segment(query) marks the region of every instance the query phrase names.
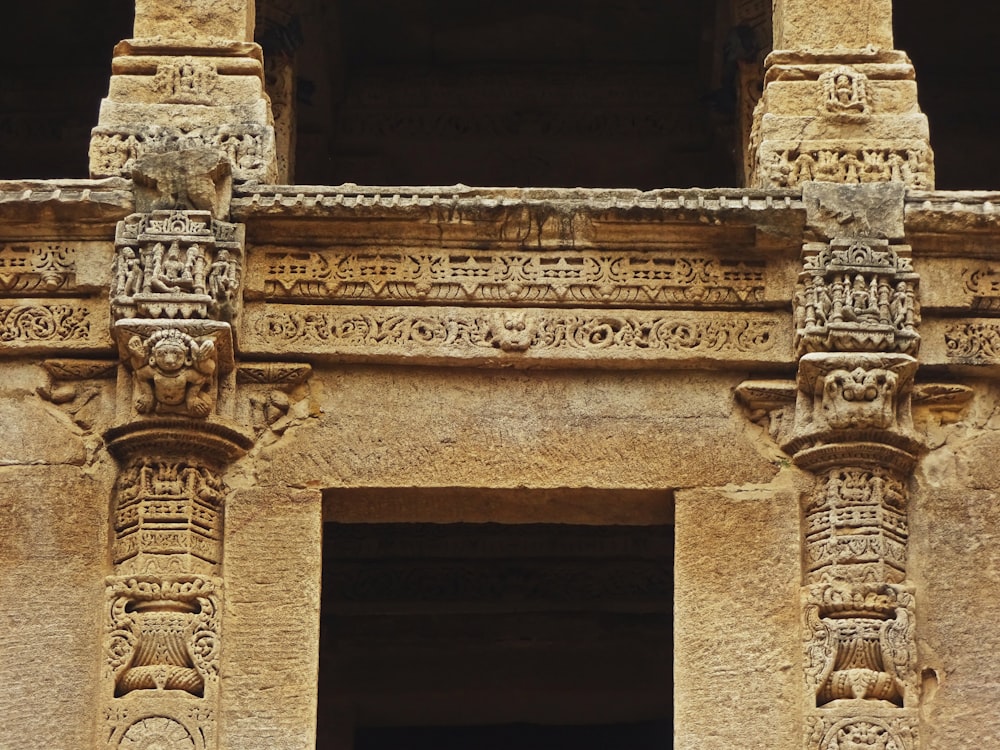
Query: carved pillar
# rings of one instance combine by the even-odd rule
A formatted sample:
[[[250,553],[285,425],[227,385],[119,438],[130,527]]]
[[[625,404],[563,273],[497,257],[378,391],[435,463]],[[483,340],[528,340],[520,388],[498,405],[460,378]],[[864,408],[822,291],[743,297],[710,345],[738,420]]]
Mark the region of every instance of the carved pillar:
[[[908,481],[923,447],[912,426],[911,401],[919,344],[918,276],[912,270],[909,247],[903,244],[903,185],[839,186],[808,183],[802,192],[813,241],[805,242],[794,304],[798,371],[794,391],[774,383],[747,383],[740,393],[752,406],[786,414],[785,419],[771,418],[781,447],[816,478],[813,490],[802,499],[803,586],[802,591],[805,750],[852,750],[863,747],[897,750],[917,749],[917,671],[914,635],[914,596],[906,574]]]
[[[930,146],[927,119],[919,110],[914,69],[905,53],[892,49],[891,0],[868,0],[846,3],[835,0],[776,0],[774,7],[774,50],[765,61],[764,92],[756,109],[751,139],[752,169],[749,184],[754,187],[794,187],[811,180],[849,184],[877,182],[901,182],[912,188],[933,189],[934,179],[933,156]]]
[[[254,11],[253,0],[229,0],[221,5],[217,0],[136,0],[135,37],[121,42],[115,47],[108,98],[102,101],[98,124],[91,134],[90,169],[92,177],[131,176],[136,160],[149,153],[212,147],[226,154],[236,180],[274,181],[277,173],[274,128],[264,85],[262,49],[253,43]]]
[[[228,490],[222,478],[227,466],[250,447],[252,438],[232,421],[236,374],[232,322],[239,314],[244,228],[226,221],[231,187],[231,163],[219,152],[201,149],[139,156],[134,163],[137,211],[117,225],[114,275],[110,291],[114,336],[123,365],[119,375],[117,425],[105,434],[107,446],[120,465],[112,506],[112,576],[106,580],[103,735],[109,748],[160,747],[171,750],[209,750],[216,747],[221,638],[223,511]]]

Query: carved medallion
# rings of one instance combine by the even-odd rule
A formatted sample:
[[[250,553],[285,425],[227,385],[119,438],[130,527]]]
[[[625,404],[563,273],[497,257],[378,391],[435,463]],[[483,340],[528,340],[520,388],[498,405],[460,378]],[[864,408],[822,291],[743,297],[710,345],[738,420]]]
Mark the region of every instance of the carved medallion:
[[[158,716],[143,719],[132,724],[123,735],[119,745],[120,750],[195,750],[195,742],[186,728],[174,719]]]

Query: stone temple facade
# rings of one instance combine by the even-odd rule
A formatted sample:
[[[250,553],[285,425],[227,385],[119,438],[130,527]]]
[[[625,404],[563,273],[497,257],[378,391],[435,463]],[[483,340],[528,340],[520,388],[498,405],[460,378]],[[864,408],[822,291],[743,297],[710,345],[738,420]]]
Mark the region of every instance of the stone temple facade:
[[[0,748],[7,750],[347,750],[556,747],[709,750],[987,750],[1000,747],[1000,389],[1000,193],[935,190],[935,156],[913,64],[894,44],[891,0],[804,0],[626,3],[632,13],[684,20],[673,32],[638,25],[629,57],[566,52],[585,29],[616,33],[614,14],[586,2],[561,34],[536,33],[537,24],[492,15],[482,45],[455,2],[363,3],[135,0],[133,35],[117,44],[90,139],[88,179],[0,180]],[[703,42],[709,86],[725,105],[709,114],[683,65]],[[731,173],[734,188],[655,188],[659,174],[697,181]],[[461,68],[488,46],[496,58],[513,49],[523,66]],[[552,71],[555,54],[577,68],[596,58],[585,83]],[[436,174],[473,183],[540,187],[434,186]],[[708,16],[707,34],[679,27]]]

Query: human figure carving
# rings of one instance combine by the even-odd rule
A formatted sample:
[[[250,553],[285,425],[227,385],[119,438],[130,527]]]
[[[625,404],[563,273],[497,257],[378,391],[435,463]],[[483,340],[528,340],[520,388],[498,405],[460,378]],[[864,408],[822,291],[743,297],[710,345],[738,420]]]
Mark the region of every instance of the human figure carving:
[[[115,296],[123,296],[130,297],[142,291],[143,277],[142,267],[134,249],[127,246],[122,248],[117,260]]]
[[[129,357],[132,365],[136,390],[135,407],[139,413],[183,413],[197,417],[205,417],[213,410],[215,402],[215,392],[216,348],[213,340],[209,339],[199,343],[189,335],[174,329],[165,329],[152,334],[146,343],[136,334],[128,342]]]
[[[208,292],[217,303],[224,304],[230,302],[234,291],[237,286],[236,264],[232,259],[228,250],[220,249],[216,255],[215,261],[211,265],[208,276]]]

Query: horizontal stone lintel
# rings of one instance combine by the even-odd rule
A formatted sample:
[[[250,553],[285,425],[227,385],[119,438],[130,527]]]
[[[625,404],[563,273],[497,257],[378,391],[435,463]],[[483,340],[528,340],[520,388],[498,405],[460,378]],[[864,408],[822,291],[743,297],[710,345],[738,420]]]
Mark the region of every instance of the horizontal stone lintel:
[[[250,305],[245,311],[239,337],[241,352],[251,357],[284,356],[319,361],[367,362],[527,368],[547,367],[648,368],[714,368],[732,365],[746,370],[792,364],[790,318],[785,313],[678,312],[576,309],[349,306]]]

